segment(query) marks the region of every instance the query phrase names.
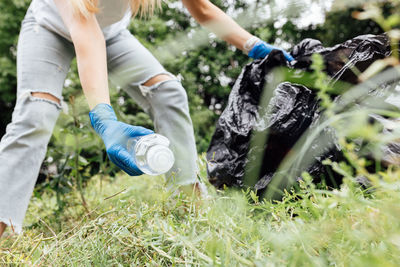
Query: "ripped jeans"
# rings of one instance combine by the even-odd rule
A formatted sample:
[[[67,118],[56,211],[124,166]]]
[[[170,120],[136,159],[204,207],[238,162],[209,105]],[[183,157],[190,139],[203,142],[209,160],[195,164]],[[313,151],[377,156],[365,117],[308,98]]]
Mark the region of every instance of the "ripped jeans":
[[[13,226],[16,232],[21,232],[23,220],[38,176],[41,164],[45,157],[48,143],[61,108],[59,103],[49,100],[33,96],[32,93],[47,93],[61,100],[63,85],[70,67],[71,60],[75,57],[73,43],[37,24],[31,12],[29,10],[22,24],[18,45],[17,64],[18,79],[17,100],[12,117],[12,122],[6,127],[6,132],[0,143],[0,221]],[[161,74],[170,75],[153,56],[127,29],[118,35],[106,41],[108,65],[111,81],[125,90],[153,119],[155,127],[155,131],[169,138],[176,158],[175,166],[167,175],[167,182],[170,187],[194,183],[198,180],[196,175],[197,169],[196,161],[197,157],[193,128],[189,112],[187,95],[181,84],[176,78],[156,84],[150,87],[142,85],[151,78]]]

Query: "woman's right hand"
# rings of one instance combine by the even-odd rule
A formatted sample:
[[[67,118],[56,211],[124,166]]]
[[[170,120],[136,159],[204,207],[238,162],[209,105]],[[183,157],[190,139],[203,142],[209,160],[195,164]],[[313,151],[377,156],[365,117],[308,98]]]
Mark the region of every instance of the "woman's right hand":
[[[118,121],[113,109],[109,104],[98,104],[95,108],[91,110],[89,114],[92,126],[102,139],[105,145],[107,153],[111,161],[121,169],[131,176],[137,176],[143,174],[137,166],[132,155],[127,150],[127,143],[129,139],[154,133],[153,131],[139,126],[134,126]]]

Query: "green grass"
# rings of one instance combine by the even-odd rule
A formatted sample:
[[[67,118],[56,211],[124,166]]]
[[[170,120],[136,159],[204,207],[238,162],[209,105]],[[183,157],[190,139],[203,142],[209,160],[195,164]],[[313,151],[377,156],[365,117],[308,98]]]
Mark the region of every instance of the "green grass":
[[[216,192],[210,187],[211,198],[199,206],[182,196],[172,196],[163,188],[163,179],[151,177],[130,177],[122,175],[113,181],[94,179],[84,192],[89,206],[86,211],[80,204],[80,196],[75,193],[68,194],[69,207],[62,213],[55,212],[56,202],[54,195],[46,195],[33,198],[27,216],[24,235],[8,235],[0,241],[0,265],[15,263],[46,266],[195,266],[400,266],[400,207],[399,182],[400,172],[387,172],[383,179],[378,181],[373,192],[365,192],[348,179],[340,190],[330,191],[316,189],[311,183],[305,182],[299,192],[286,195],[283,201],[277,203],[261,202],[252,194],[235,191]]]

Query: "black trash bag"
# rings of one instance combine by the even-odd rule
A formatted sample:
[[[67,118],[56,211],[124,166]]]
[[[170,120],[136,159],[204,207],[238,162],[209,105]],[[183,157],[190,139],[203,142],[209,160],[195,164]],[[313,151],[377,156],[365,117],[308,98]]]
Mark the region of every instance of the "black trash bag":
[[[278,51],[272,51],[269,56],[262,60],[255,61],[245,67],[234,85],[228,100],[228,104],[219,119],[207,153],[207,158],[208,164],[207,168],[211,183],[218,187],[225,185],[229,186],[238,185],[241,187],[247,161],[246,157],[249,147],[252,130],[258,119],[258,105],[265,83],[264,77],[274,68],[280,66],[289,66],[282,53]]]
[[[323,56],[326,67],[325,72],[335,80],[341,80],[349,83],[356,84],[359,82],[357,76],[353,70],[355,68],[361,72],[364,72],[371,64],[377,60],[382,59],[391,55],[390,39],[385,35],[362,35],[331,48],[324,48],[320,41],[312,39],[306,39],[294,47],[292,54],[296,61],[293,67],[297,69],[309,70],[312,62],[311,56],[315,53],[321,54]]]
[[[279,66],[308,71],[312,62],[311,57],[313,53],[318,53],[323,56],[326,68],[325,72],[332,78],[332,82],[340,80],[348,83],[357,84],[358,78],[351,69],[356,68],[361,71],[366,70],[375,61],[391,55],[390,41],[386,35],[363,35],[331,48],[324,48],[319,40],[307,39],[294,47],[292,55],[295,59],[294,64],[288,64],[281,51],[274,51],[264,59],[255,61],[245,66],[241,74],[232,89],[227,106],[217,122],[216,129],[207,152],[207,169],[210,182],[219,189],[225,186],[244,186],[244,172],[251,173],[253,169],[258,169],[254,189],[263,190],[268,186],[282,161],[306,130],[313,127],[317,127],[320,122],[319,105],[313,90],[301,85],[285,82],[278,85],[270,102],[267,107],[259,106],[262,92],[266,82],[271,80],[272,70]],[[322,164],[322,160],[329,159],[336,161],[343,160],[343,156],[337,143],[334,130],[328,127],[321,133],[320,143],[313,144],[307,154],[314,156],[313,162],[302,171],[307,171],[313,176],[324,180],[330,185],[334,186],[340,183],[341,177]],[[250,149],[250,137],[259,133],[269,136],[264,146],[255,146]],[[385,149],[392,154],[389,158],[393,160],[400,151],[400,145],[393,144]],[[263,155],[260,168],[259,159]]]
[[[268,138],[263,148],[263,153],[253,147],[248,153],[248,157],[249,161],[246,167],[248,173],[252,173],[256,177],[262,177],[257,181],[246,181],[255,184],[253,188],[260,192],[267,187],[281,163],[307,129],[318,127],[320,123],[319,104],[313,91],[304,86],[286,82],[279,85],[275,90],[267,109],[267,113],[261,116],[259,121],[253,128],[253,134],[259,134]],[[312,165],[304,163],[298,167],[305,168],[297,170],[298,176],[294,180],[301,180],[300,175],[303,171],[307,171],[317,181],[325,181],[328,186],[337,186],[339,182],[340,177],[325,167],[321,162],[327,159],[334,161],[344,160],[339,146],[336,141],[335,131],[329,127],[325,127],[315,140],[306,153],[306,157],[311,159]],[[254,159],[263,154],[263,159],[261,165]],[[261,128],[260,125],[266,125]],[[258,172],[254,173],[253,169]]]

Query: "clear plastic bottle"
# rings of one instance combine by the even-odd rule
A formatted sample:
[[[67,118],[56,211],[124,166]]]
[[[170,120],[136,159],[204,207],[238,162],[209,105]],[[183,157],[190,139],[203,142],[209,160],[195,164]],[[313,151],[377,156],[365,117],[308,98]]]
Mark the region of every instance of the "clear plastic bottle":
[[[169,148],[170,141],[165,137],[161,135],[157,134],[151,134],[149,135],[143,136],[129,139],[127,145],[128,152],[131,153],[135,160],[138,168],[144,173],[150,175],[160,175],[165,173],[171,169],[173,165],[175,160],[173,152]]]

